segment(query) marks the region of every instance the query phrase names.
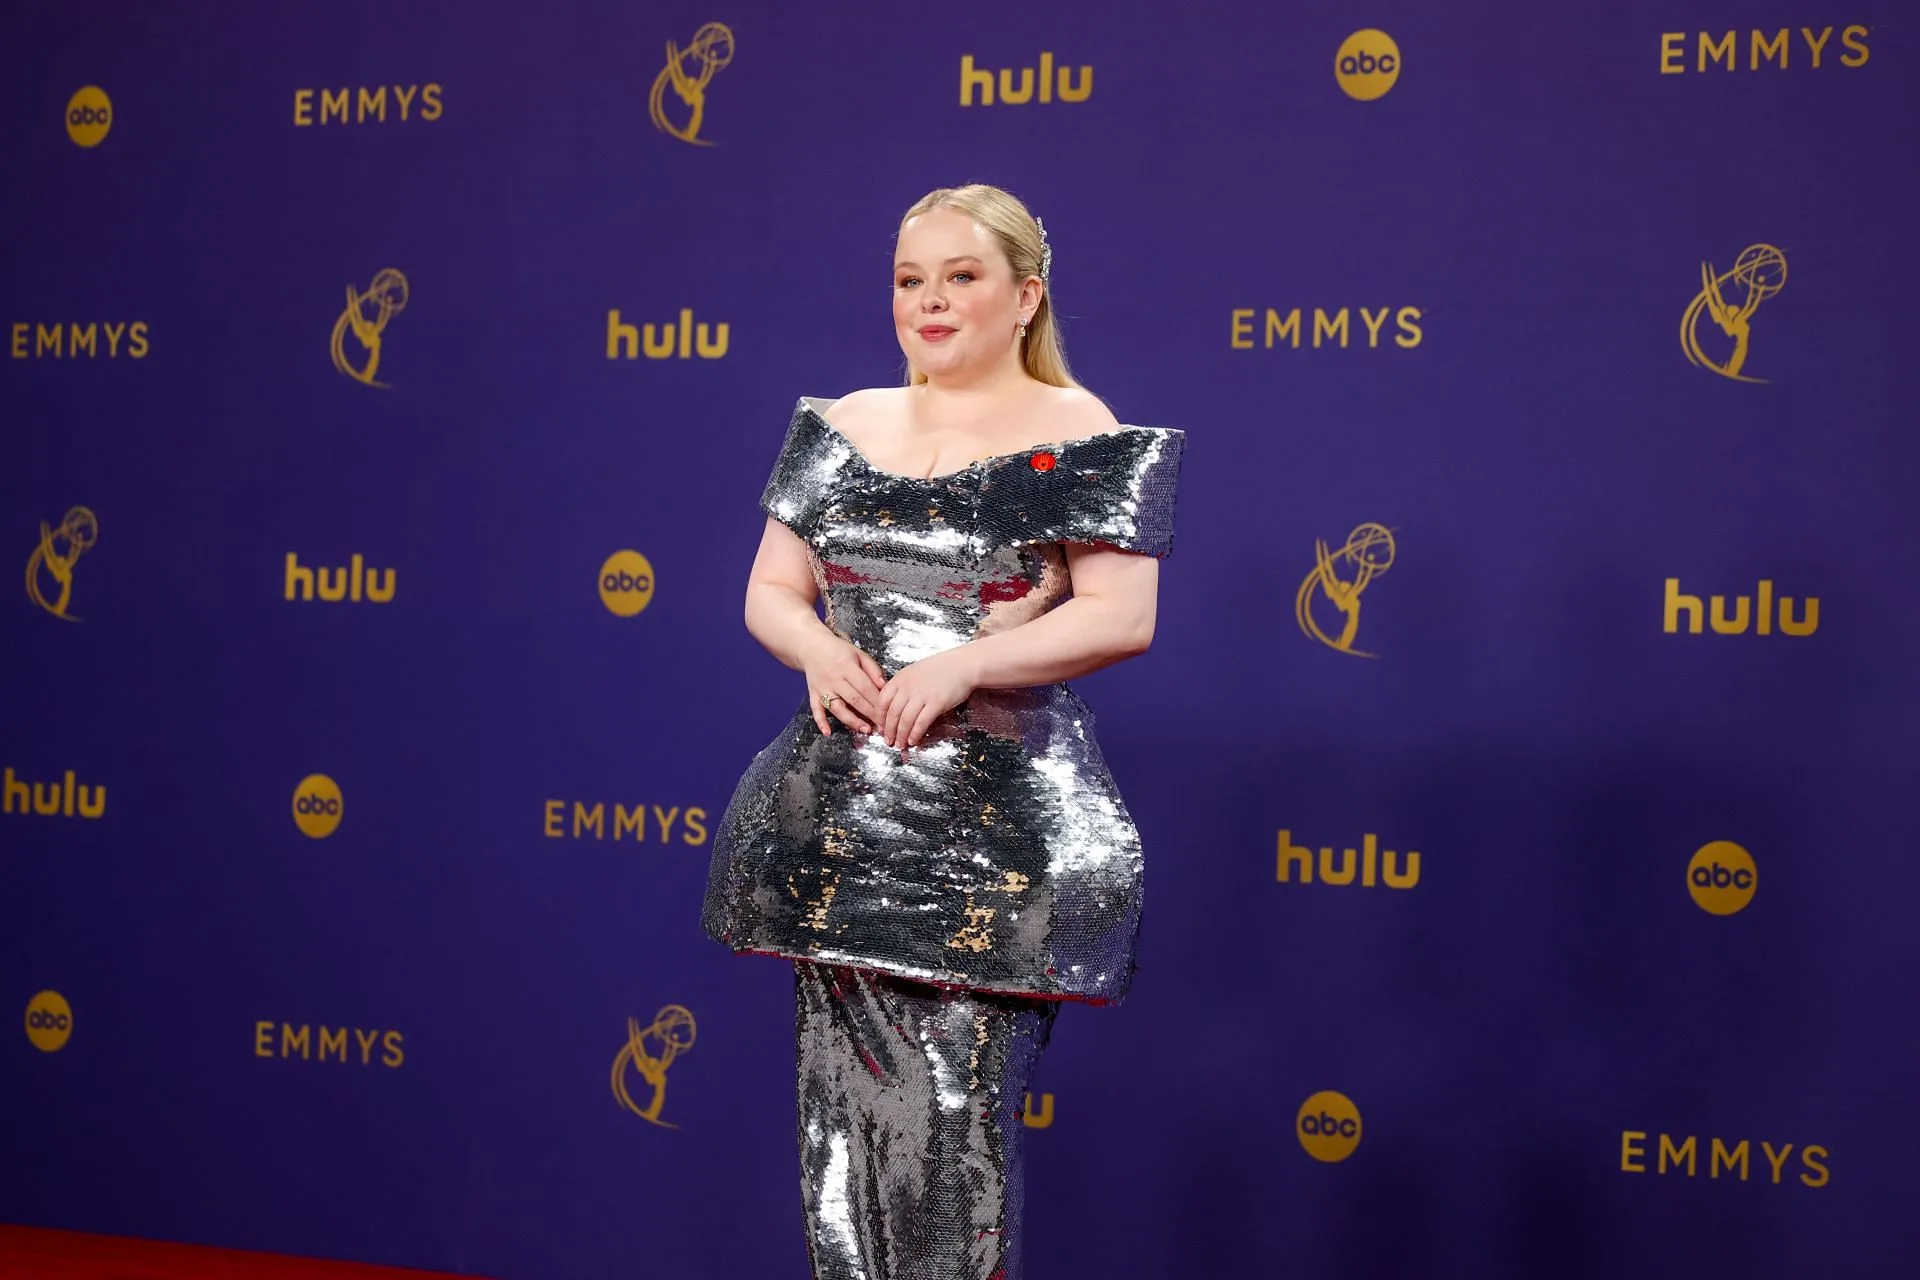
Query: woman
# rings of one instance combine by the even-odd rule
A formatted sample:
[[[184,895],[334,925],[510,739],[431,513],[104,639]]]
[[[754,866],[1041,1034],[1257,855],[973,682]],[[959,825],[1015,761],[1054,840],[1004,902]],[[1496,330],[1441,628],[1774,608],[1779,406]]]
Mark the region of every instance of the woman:
[[[1145,651],[1153,634],[1159,557],[1168,552],[1183,432],[1122,425],[1068,374],[1047,290],[1051,253],[1039,224],[1010,193],[978,185],[930,192],[902,220],[893,275],[894,324],[909,367],[908,385],[799,404],[761,504],[769,516],[746,594],[746,626],[778,660],[805,673],[809,702],[743,776],[718,831],[702,923],[732,949],[789,957],[795,964],[803,1204],[815,1277],[1016,1280],[1022,1097],[1061,1000],[1117,1003],[1130,981],[1142,890],[1140,841],[1094,740],[1090,710],[1063,682]]]

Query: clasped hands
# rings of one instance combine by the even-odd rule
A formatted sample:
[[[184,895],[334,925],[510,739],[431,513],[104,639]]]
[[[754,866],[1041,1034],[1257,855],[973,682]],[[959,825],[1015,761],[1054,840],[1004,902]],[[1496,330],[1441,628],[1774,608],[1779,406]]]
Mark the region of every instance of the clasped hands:
[[[862,733],[879,733],[889,747],[916,747],[932,724],[977,689],[977,672],[964,644],[905,666],[889,680],[877,662],[848,641],[830,633],[821,637],[802,657],[813,717],[823,736],[832,733],[829,716]]]

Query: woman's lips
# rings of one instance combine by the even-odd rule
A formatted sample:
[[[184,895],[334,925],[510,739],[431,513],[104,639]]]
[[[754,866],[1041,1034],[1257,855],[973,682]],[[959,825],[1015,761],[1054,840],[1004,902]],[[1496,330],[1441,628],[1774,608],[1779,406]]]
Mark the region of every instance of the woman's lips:
[[[957,331],[953,328],[942,326],[925,326],[918,330],[918,334],[923,340],[931,342],[940,342],[951,336]]]

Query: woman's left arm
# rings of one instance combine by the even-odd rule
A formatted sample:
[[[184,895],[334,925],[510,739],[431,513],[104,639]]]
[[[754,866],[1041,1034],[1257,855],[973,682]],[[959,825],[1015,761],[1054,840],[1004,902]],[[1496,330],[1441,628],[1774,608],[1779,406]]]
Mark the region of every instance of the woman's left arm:
[[[1157,557],[1084,544],[1064,545],[1074,596],[1040,617],[1008,630],[980,638],[902,668],[882,689],[877,727],[889,746],[915,746],[936,719],[978,689],[1028,687],[1073,679],[1140,654],[1149,647],[1154,631],[1159,563]]]

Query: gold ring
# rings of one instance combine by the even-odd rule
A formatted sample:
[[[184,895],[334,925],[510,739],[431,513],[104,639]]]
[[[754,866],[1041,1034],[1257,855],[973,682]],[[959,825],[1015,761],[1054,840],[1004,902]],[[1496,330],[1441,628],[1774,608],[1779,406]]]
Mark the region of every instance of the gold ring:
[[[823,708],[830,708],[832,703],[840,698],[841,695],[833,694],[825,697],[823,701]]]

